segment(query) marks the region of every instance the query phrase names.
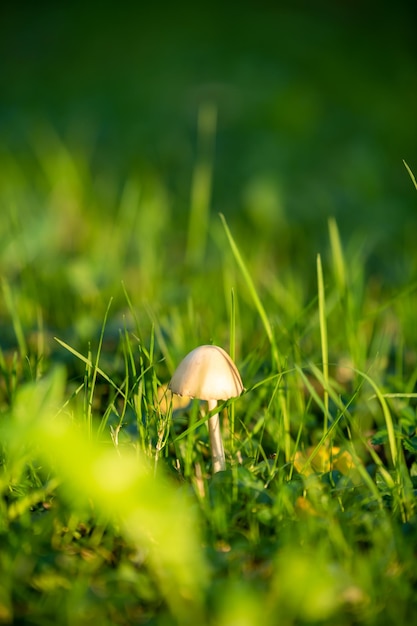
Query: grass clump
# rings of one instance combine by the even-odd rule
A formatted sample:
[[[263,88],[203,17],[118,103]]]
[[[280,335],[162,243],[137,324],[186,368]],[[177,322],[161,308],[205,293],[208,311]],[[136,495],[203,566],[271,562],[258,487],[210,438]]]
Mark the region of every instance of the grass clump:
[[[115,203],[117,212],[99,210],[101,196],[86,167],[64,146],[52,138],[53,150],[38,155],[38,191],[31,191],[23,169],[14,168],[15,185],[8,185],[8,218],[1,236],[13,243],[2,249],[4,270],[0,325],[5,330],[1,348],[0,425],[0,623],[127,624],[189,624],[376,625],[410,621],[416,609],[414,553],[417,547],[415,493],[417,465],[416,418],[417,347],[414,332],[415,283],[388,287],[367,274],[365,257],[343,245],[336,221],[330,219],[328,244],[311,256],[311,276],[293,271],[289,252],[279,268],[266,262],[272,249],[262,251],[263,262],[246,250],[228,217],[210,218],[208,186],[196,196],[182,242],[172,236],[173,213],[168,192],[155,177],[127,182]],[[222,408],[227,470],[212,476],[206,415],[197,401],[183,402],[165,388],[177,364],[193,348],[206,342],[224,346],[238,365],[246,390]],[[211,172],[208,157],[215,115],[211,109],[204,112],[206,144],[198,166]],[[40,218],[33,242],[29,235],[34,223],[21,219],[22,195]],[[54,212],[63,200],[71,206],[64,237],[63,214]],[[197,235],[198,214],[204,215],[204,232]]]

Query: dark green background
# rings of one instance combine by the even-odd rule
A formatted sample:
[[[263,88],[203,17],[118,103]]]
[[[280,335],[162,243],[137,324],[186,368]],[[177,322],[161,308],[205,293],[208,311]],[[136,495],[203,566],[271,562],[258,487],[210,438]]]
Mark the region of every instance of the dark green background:
[[[367,246],[371,270],[398,279],[404,272],[404,253],[413,254],[417,220],[416,196],[401,159],[417,172],[417,104],[416,5],[412,2],[338,2],[146,3],[10,3],[1,9],[0,129],[1,143],[21,159],[30,158],[34,128],[39,141],[43,124],[53,124],[71,150],[87,153],[93,173],[113,176],[122,183],[132,172],[159,177],[169,190],[179,229],[184,230],[188,216],[191,173],[196,157],[196,121],[199,104],[210,100],[219,107],[212,212],[224,212],[246,246],[261,245],[263,235],[275,236],[279,248],[283,220],[291,225],[295,255],[308,248],[307,256],[318,251],[326,235],[327,216],[335,215],[344,238],[358,236],[358,244]]]

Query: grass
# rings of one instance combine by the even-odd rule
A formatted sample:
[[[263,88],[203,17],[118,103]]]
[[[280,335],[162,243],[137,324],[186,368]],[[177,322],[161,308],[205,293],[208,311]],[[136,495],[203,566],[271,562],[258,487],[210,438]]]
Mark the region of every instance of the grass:
[[[411,622],[415,609],[417,522],[415,507],[417,342],[415,335],[416,284],[412,277],[403,284],[386,286],[367,272],[365,251],[342,239],[335,219],[329,219],[327,243],[310,257],[311,275],[293,270],[290,252],[273,264],[274,237],[266,241],[252,231],[249,248],[233,218],[210,214],[210,160],[216,113],[210,108],[201,112],[202,152],[194,173],[191,215],[182,223],[161,180],[153,176],[129,179],[116,193],[117,181],[106,181],[115,192],[106,198],[84,161],[49,131],[47,151],[33,150],[38,156],[29,167],[4,154],[2,172],[8,172],[7,185],[2,185],[5,214],[2,230],[3,295],[0,314],[2,332],[0,402],[0,623],[49,624],[189,624],[375,625]],[[205,415],[197,401],[185,406],[166,397],[163,387],[184,355],[199,344],[212,342],[229,349],[241,372],[246,392],[221,410],[228,470],[212,476]]]

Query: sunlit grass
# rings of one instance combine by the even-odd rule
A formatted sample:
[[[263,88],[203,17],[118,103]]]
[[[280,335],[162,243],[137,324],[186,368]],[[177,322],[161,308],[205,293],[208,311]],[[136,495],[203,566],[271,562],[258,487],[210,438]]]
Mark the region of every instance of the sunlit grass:
[[[310,258],[311,275],[294,272],[289,253],[281,267],[272,260],[275,241],[261,239],[261,230],[250,235],[262,249],[257,256],[230,218],[209,213],[210,183],[195,200],[189,216],[179,222],[162,181],[153,176],[131,177],[107,206],[87,163],[50,132],[29,171],[2,155],[11,176],[3,194],[6,216],[1,232],[3,277],[0,319],[2,328],[0,404],[1,458],[0,485],[0,623],[132,624],[341,624],[391,624],[410,621],[416,609],[414,556],[417,540],[415,506],[417,341],[415,336],[416,284],[386,288],[367,273],[364,252],[344,243],[335,220],[323,225],[329,241]],[[221,411],[227,470],[212,477],[206,415],[197,400],[187,404],[167,394],[165,386],[181,359],[195,346],[207,343],[219,344],[230,352],[242,375],[245,392]],[[203,132],[213,133],[214,118],[209,118]],[[204,215],[203,232],[197,234],[198,215]]]

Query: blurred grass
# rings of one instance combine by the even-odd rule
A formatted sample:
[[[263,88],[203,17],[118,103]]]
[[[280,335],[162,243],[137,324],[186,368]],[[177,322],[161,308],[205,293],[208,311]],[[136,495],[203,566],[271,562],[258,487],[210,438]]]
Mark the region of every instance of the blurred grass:
[[[416,94],[409,88],[416,64],[412,44],[414,7],[381,5],[378,20],[362,5],[360,15],[345,4],[289,7],[243,3],[238,14],[229,7],[190,10],[180,18],[173,7],[122,10],[106,4],[99,9],[74,3],[66,9],[51,6],[2,9],[1,47],[8,52],[0,73],[4,96],[0,105],[0,269],[0,623],[127,624],[275,624],[366,625],[411,622],[415,613],[417,522],[415,511],[417,339],[415,333],[416,287],[414,158]],[[247,391],[221,414],[228,470],[211,477],[207,432],[198,402],[186,407],[162,401],[163,387],[184,355],[199,344],[213,342],[232,351]]]
[[[415,4],[405,1],[394,8],[389,2],[379,3],[377,20],[370,5],[352,6],[350,2],[310,4],[299,0],[296,4],[242,2],[238,10],[216,2],[196,7],[186,3],[173,7],[168,3],[144,7],[72,3],[67,8],[46,3],[43,7],[2,8],[0,47],[5,61],[0,70],[0,85],[3,95],[0,111],[0,133],[22,158],[31,160],[27,137],[45,118],[51,121],[72,151],[88,153],[91,172],[104,197],[110,199],[132,174],[161,177],[182,233],[186,227],[193,169],[196,162],[197,116],[208,102],[217,108],[217,129],[212,206],[228,218],[235,216],[246,240],[254,228],[265,238],[279,228],[281,211],[294,229],[282,234],[280,247],[273,253],[277,263],[286,264],[288,252],[308,272],[302,249],[309,246],[311,228],[319,239],[329,214],[335,216],[344,237],[364,231],[372,269],[396,281],[402,272],[401,262],[386,259],[400,254],[408,234],[415,226],[415,210],[404,182],[401,158],[416,170],[414,112],[417,107],[414,79],[416,62],[414,42]]]
[[[1,620],[7,624],[27,616],[34,624],[53,620],[58,613],[65,623],[196,623],[260,622],[275,624],[279,613],[283,624],[366,624],[395,623],[399,615],[386,600],[393,597],[405,621],[414,612],[413,548],[416,535],[415,500],[415,397],[417,345],[414,331],[415,285],[380,285],[368,275],[361,251],[343,249],[335,220],[329,221],[329,242],[322,253],[318,294],[310,296],[302,274],[264,272],[264,265],[247,260],[224,219],[213,217],[207,228],[209,254],[202,265],[191,270],[184,260],[175,268],[156,263],[150,271],[157,285],[139,281],[141,265],[136,256],[113,255],[108,246],[106,215],[89,215],[98,225],[91,245],[82,250],[84,267],[95,276],[105,263],[109,269],[89,300],[77,293],[73,307],[66,309],[73,253],[68,253],[68,262],[51,267],[57,254],[55,237],[37,252],[37,264],[30,267],[23,252],[16,254],[24,271],[18,280],[11,270],[4,280],[2,318],[9,335],[2,347],[1,429],[2,445],[2,555]],[[231,335],[247,393],[235,402],[233,428],[224,415],[223,428],[230,470],[210,478],[207,434],[203,423],[185,433],[187,415],[196,424],[198,405],[165,414],[156,400],[157,390],[189,348],[211,340],[226,346]],[[121,251],[123,240],[132,236],[130,222],[122,222],[113,230],[112,245]],[[160,232],[145,224],[145,233],[136,235],[154,255]],[[59,292],[39,275],[58,272]],[[20,246],[31,233],[23,220]],[[279,347],[280,360],[275,359],[270,342]],[[53,298],[54,307],[48,310],[42,298]],[[166,260],[173,253],[167,235]],[[327,326],[327,348],[323,340],[323,325]],[[51,319],[59,341],[52,338]]]

